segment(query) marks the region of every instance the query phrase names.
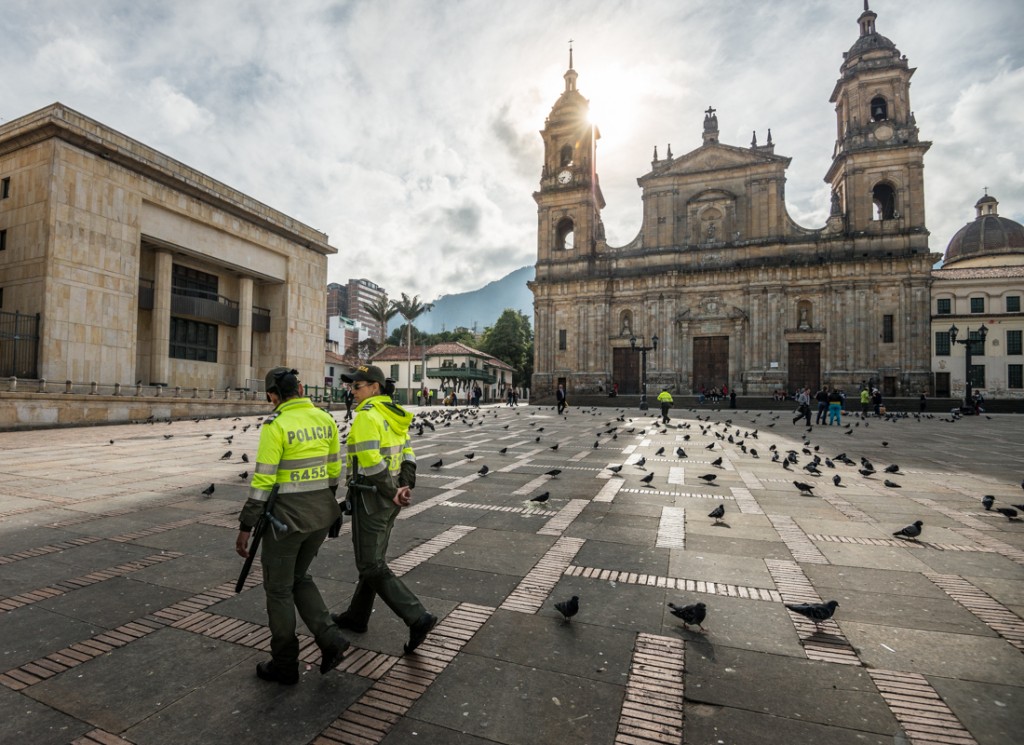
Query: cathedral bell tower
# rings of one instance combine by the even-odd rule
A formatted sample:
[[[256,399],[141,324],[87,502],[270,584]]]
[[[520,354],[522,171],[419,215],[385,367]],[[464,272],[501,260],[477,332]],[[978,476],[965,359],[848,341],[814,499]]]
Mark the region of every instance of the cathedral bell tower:
[[[878,33],[875,24],[877,17],[865,0],[863,12],[858,20],[860,35],[845,56],[830,102],[835,104],[837,116],[837,137],[832,164],[825,178],[832,187],[832,218],[843,224],[847,234],[891,235],[916,233],[922,235],[926,246],[923,176],[923,156],[932,143],[919,141],[918,130],[909,99],[910,79],[915,71],[892,41]]]
[[[589,121],[589,102],[576,89],[577,72],[573,69],[572,50],[570,46],[569,67],[564,76],[565,89],[552,108],[540,133],[544,142],[544,163],[541,174],[540,188],[533,196],[538,205],[538,263],[562,263],[594,258],[599,243],[604,243],[604,231],[599,212],[605,205],[596,170],[596,141],[600,136],[598,128]]]

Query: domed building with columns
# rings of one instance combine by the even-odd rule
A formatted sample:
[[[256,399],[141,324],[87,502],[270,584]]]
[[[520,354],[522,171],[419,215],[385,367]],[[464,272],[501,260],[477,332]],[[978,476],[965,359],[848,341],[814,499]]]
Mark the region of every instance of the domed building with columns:
[[[930,252],[924,207],[923,159],[931,143],[920,140],[910,101],[910,80],[915,71],[891,40],[877,32],[875,12],[866,9],[857,20],[860,33],[842,59],[830,101],[836,112],[836,142],[825,180],[831,187],[831,212],[824,226],[806,228],[793,221],[786,207],[785,184],[790,160],[775,141],[739,146],[720,141],[717,110],[710,106],[704,114],[698,147],[680,155],[654,153],[649,170],[638,178],[644,214],[639,234],[625,246],[609,246],[600,215],[605,205],[598,174],[598,130],[588,119],[589,102],[578,89],[571,53],[565,86],[541,130],[545,152],[538,192],[538,242],[534,296],[535,320],[535,394],[544,397],[563,384],[570,394],[599,393],[613,384],[625,395],[666,386],[679,393],[727,385],[741,395],[771,396],[774,391],[831,384],[855,393],[862,384],[878,386],[886,395],[914,395],[931,390],[930,270],[941,256]]]
[[[931,324],[934,342],[932,364],[935,376],[935,395],[969,399],[974,391],[981,391],[985,397],[1024,399],[1024,317],[1020,301],[1024,293],[1024,225],[998,214],[998,200],[987,192],[975,205],[976,217],[953,236],[946,250],[942,267],[933,271]]]

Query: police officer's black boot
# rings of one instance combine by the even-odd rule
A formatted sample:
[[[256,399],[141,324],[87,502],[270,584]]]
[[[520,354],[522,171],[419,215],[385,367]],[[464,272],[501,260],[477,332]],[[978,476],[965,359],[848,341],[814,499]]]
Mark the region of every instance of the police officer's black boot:
[[[297,667],[294,670],[286,671],[275,665],[271,659],[257,664],[257,675],[260,679],[272,682],[277,682],[283,685],[293,685],[298,683],[299,679],[299,675]]]

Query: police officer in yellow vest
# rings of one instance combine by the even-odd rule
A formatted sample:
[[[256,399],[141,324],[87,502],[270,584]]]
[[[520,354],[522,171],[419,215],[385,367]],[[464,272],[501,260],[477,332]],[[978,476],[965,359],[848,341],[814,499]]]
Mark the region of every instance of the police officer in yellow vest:
[[[667,388],[663,388],[657,399],[660,403],[661,408],[662,422],[667,425],[670,421],[668,413],[673,402],[673,398]]]
[[[353,516],[352,538],[359,578],[347,611],[331,616],[339,627],[358,633],[366,632],[376,595],[380,596],[387,606],[409,626],[410,636],[404,652],[410,653],[418,647],[437,622],[437,617],[429,613],[411,590],[392,573],[386,562],[386,553],[391,532],[401,508],[411,504],[416,475],[416,462],[408,434],[413,415],[394,403],[385,392],[386,379],[380,367],[366,365],[342,376],[343,382],[350,383],[357,403],[356,415],[347,438],[346,462],[349,500]]]
[[[339,484],[341,467],[339,437],[334,418],[304,397],[297,371],[286,367],[275,367],[266,374],[267,399],[276,409],[262,424],[256,463],[248,497],[240,516],[240,531],[236,540],[236,553],[247,558],[249,536],[276,484],[278,491],[272,514],[287,526],[287,532],[278,536],[270,526],[263,535],[261,559],[271,642],[271,660],[257,664],[257,676],[265,680],[294,685],[299,680],[299,646],[296,634],[296,609],[321,650],[321,675],[338,666],[350,644],[331,620],[327,607],[308,570],[331,526],[342,517],[334,494]]]

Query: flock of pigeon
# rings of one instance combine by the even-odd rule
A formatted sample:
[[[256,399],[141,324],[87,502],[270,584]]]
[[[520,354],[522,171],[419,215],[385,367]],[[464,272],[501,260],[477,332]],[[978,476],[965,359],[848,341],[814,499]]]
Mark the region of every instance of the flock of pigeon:
[[[820,445],[813,446],[805,432],[802,436],[803,445],[800,451],[790,449],[782,454],[774,443],[767,450],[773,454],[771,460],[790,472],[797,466],[812,477],[819,478],[825,474],[820,467],[838,471],[837,464],[856,468],[859,475],[867,480],[875,480],[879,473],[869,458],[861,457],[858,463],[842,452],[830,458],[819,455]],[[702,436],[714,436],[716,440],[728,442],[753,459],[761,457],[756,448],[747,444],[749,440],[758,440],[758,429],[742,430],[731,419],[710,424],[710,414],[703,419],[698,414],[697,423]],[[832,618],[839,604],[836,600],[823,603],[786,604],[786,608],[812,621],[816,626]],[[669,602],[668,606],[672,615],[682,620],[684,628],[695,625],[702,631],[707,612],[706,603],[700,602],[682,606]],[[1024,511],[1024,504],[1015,504],[1009,507],[994,507],[996,497],[988,494],[982,498],[983,509],[1000,513],[1012,521],[1018,520],[1019,513]],[[917,541],[922,534],[923,520],[917,520],[891,534],[897,538]],[[579,612],[579,596],[574,596],[569,600],[557,602],[555,606],[566,622]],[[624,431],[629,434],[668,434],[669,426],[657,422],[648,429],[632,427]],[[645,471],[646,457],[641,457],[634,462],[606,466],[612,475],[621,477],[623,469],[628,465]],[[801,495],[812,496],[817,485],[799,480],[792,480]],[[725,504],[721,503],[708,514],[715,524],[720,524],[725,514]],[[893,463],[883,468],[881,473],[894,476],[902,474],[899,464]],[[714,486],[718,474],[708,473],[697,477],[709,486]],[[909,418],[908,414],[894,413],[885,416],[883,420],[892,422]],[[881,484],[890,489],[901,489],[901,484],[884,476]],[[831,478],[834,488],[845,488],[841,475],[837,472]],[[651,471],[638,480],[650,488],[655,475]],[[597,433],[618,437],[619,425]],[[684,447],[676,447],[675,454],[678,459],[688,458]],[[693,426],[687,422],[674,425],[676,430],[689,430]],[[724,459],[720,456],[711,462],[712,467],[722,468]],[[620,415],[616,421],[633,425],[633,420]],[[860,421],[853,425],[847,424],[845,434],[852,434],[854,426],[859,427]],[[717,442],[713,441],[703,448],[712,452]],[[654,456],[664,456],[666,449],[660,446]],[[800,454],[810,459],[800,466]],[[889,442],[881,439],[882,448],[888,448]],[[917,419],[936,417],[913,415]],[[684,441],[690,441],[690,434],[684,434]],[[948,421],[955,421],[958,417],[954,414]],[[869,427],[870,423],[865,418],[864,427]],[[774,427],[774,420],[766,427]],[[722,432],[714,428],[721,425]],[[753,424],[761,414],[756,414]]]

